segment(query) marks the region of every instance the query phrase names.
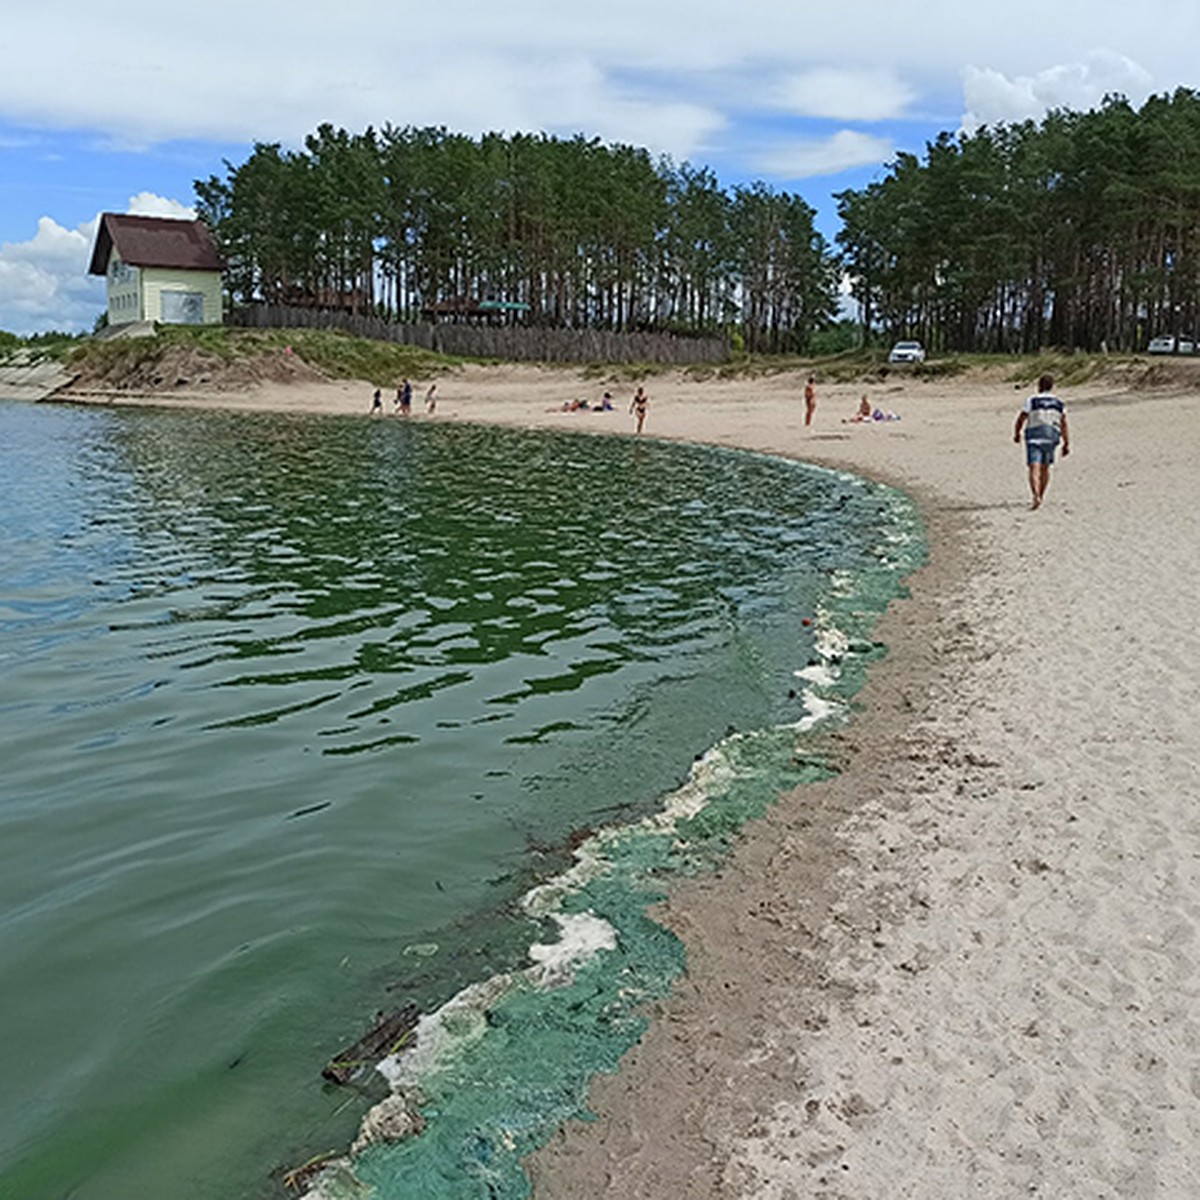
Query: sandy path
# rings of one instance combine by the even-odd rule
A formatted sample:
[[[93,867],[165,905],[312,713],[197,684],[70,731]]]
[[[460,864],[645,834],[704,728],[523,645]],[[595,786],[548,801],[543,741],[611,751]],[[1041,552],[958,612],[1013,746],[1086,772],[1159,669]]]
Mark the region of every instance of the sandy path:
[[[931,528],[932,560],[880,627],[891,651],[863,691],[860,717],[828,739],[845,766],[839,778],[789,797],[753,827],[721,876],[680,885],[662,914],[689,944],[689,973],[615,1077],[598,1079],[592,1093],[598,1121],[572,1126],[530,1163],[537,1197],[752,1198],[1047,1197],[1175,1198],[1200,1196],[1200,617],[1200,407],[1195,396],[1113,395],[1067,389],[1074,453],[1055,467],[1046,507],[1030,514],[1012,423],[1023,392],[1004,382],[871,388],[873,401],[902,412],[902,422],[873,428],[842,425],[861,388],[821,388],[815,427],[804,430],[798,377],[751,383],[651,379],[648,434],[751,447],[850,468],[906,486],[920,501]],[[475,368],[441,382],[443,416],[628,432],[628,414],[546,413],[551,404],[601,390],[560,373]],[[369,391],[336,386],[256,392],[247,405],[365,412]]]

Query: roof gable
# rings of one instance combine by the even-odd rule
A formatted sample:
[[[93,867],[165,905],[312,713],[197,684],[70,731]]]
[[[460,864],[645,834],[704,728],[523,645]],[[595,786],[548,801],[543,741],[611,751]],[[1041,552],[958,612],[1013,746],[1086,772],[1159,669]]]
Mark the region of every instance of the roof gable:
[[[160,267],[219,272],[224,266],[208,228],[200,221],[122,214],[102,213],[100,218],[89,271],[92,275],[105,275],[113,248],[124,263],[139,267]]]

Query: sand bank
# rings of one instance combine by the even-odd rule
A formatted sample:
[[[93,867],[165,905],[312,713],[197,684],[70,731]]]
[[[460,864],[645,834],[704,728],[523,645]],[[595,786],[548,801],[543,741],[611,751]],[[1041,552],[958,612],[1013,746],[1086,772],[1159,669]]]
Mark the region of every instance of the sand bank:
[[[805,429],[798,376],[754,381],[651,380],[647,434],[758,449],[856,470],[903,486],[919,499],[931,530],[931,560],[880,627],[891,654],[872,671],[856,720],[827,737],[844,768],[839,778],[788,797],[752,828],[720,876],[680,884],[661,913],[689,945],[689,972],[616,1076],[598,1079],[592,1093],[597,1122],[570,1126],[530,1163],[537,1198],[826,1197],[1192,1197],[1200,1190],[1200,628],[1192,605],[1200,591],[1200,402],[1189,396],[1066,388],[1074,452],[1055,467],[1046,506],[1031,514],[1012,423],[1025,390],[999,380],[868,388],[874,402],[903,416],[890,425],[845,426],[862,387],[820,387],[815,426]],[[522,368],[471,368],[439,382],[439,418],[629,432],[628,387],[620,388],[616,413],[545,411],[602,388],[569,375]],[[367,413],[366,385],[300,386],[172,402]]]

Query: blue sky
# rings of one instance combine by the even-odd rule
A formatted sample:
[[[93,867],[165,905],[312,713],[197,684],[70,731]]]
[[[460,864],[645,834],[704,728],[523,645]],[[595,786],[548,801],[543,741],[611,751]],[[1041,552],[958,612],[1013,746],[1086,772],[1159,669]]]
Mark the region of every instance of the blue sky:
[[[832,193],[879,178],[898,150],[920,153],[937,132],[1041,116],[1050,107],[1088,108],[1113,91],[1140,103],[1148,94],[1199,85],[1200,6],[1193,0],[1148,0],[1134,9],[1113,0],[1012,0],[1001,8],[928,0],[918,9],[888,0],[845,0],[831,7],[785,0],[644,0],[569,7],[560,0],[446,0],[432,7],[405,0],[341,0],[335,15],[278,0],[208,0],[203,9],[121,14],[74,0],[42,0],[7,13],[0,27],[0,330],[90,329],[103,304],[103,283],[85,275],[98,212],[184,213],[193,201],[193,179],[223,172],[222,159],[241,163],[256,140],[296,145],[324,120],[357,131],[369,124],[438,125],[476,135],[491,130],[596,135],[713,168],[725,186],[757,179],[801,195],[818,210],[818,227],[831,240],[838,227]]]

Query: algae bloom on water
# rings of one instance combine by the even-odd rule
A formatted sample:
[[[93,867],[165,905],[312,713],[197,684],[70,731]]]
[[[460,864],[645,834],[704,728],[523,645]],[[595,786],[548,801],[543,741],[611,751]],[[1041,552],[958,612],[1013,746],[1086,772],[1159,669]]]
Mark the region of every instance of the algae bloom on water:
[[[855,687],[875,619],[920,554],[919,530],[904,498],[847,477],[753,455],[623,440],[330,418],[71,409],[0,403],[0,428],[12,467],[0,481],[0,509],[17,536],[0,597],[8,749],[0,827],[0,959],[7,981],[0,1007],[14,1057],[0,1087],[0,1193],[106,1199],[172,1194],[186,1177],[192,1198],[256,1194],[273,1168],[351,1146],[364,1114],[387,1093],[379,1075],[352,1096],[320,1081],[320,1069],[382,1010],[414,1004],[426,1015],[417,1053],[391,1062],[392,1078],[422,1087],[420,1138],[363,1149],[352,1169],[378,1195],[522,1195],[519,1156],[580,1105],[588,1074],[613,1066],[683,962],[681,946],[643,913],[670,871],[703,869],[749,814],[818,768],[795,760],[798,729]],[[42,1102],[22,1102],[33,1076]]]

